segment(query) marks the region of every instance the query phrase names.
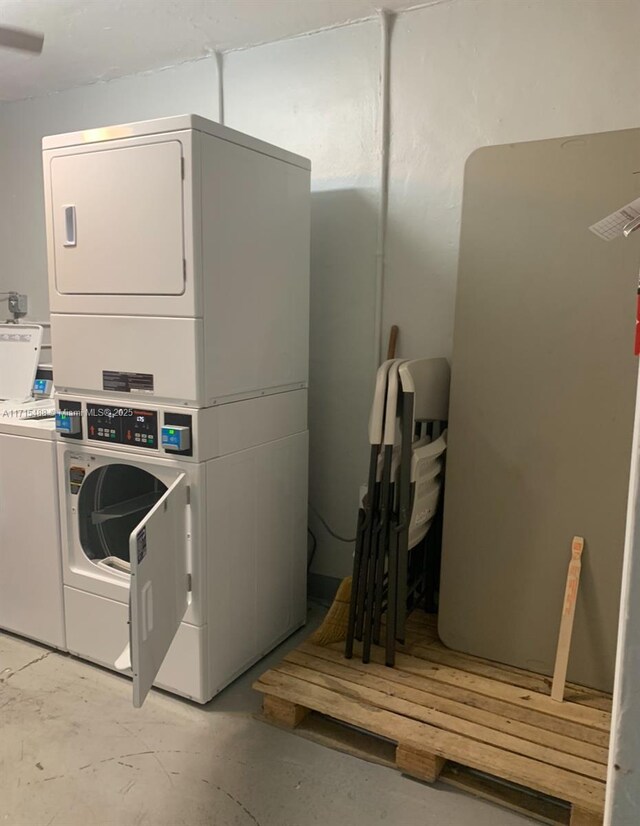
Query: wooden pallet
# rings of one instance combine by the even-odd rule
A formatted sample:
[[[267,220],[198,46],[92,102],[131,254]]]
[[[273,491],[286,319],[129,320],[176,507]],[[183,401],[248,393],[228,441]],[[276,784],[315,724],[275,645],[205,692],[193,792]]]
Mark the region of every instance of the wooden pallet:
[[[434,618],[417,612],[409,621],[406,645],[398,653],[394,670],[384,666],[382,650],[373,650],[372,662],[365,665],[357,658],[344,660],[342,642],[324,648],[305,642],[287,655],[281,664],[262,675],[253,687],[263,693],[263,712],[265,719],[364,758],[393,765],[410,776],[429,782],[440,779],[549,823],[576,826],[602,826],[611,712],[611,696],[569,683],[563,704],[550,699],[550,681],[540,675],[451,651],[438,641]]]

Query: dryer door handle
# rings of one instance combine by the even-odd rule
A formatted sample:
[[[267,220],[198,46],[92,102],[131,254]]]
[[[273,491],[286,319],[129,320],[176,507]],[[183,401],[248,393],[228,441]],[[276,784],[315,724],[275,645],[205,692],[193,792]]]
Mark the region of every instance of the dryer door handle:
[[[65,239],[62,246],[69,247],[74,247],[77,245],[76,234],[76,205],[67,205],[63,207],[64,212]]]

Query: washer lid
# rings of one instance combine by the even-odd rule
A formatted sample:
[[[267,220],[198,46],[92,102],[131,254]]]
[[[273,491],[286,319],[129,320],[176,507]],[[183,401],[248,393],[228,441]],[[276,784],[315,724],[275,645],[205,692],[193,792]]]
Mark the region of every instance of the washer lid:
[[[9,400],[23,401],[31,399],[33,386],[39,361],[43,333],[43,329],[40,325],[30,324],[0,324],[0,400]]]

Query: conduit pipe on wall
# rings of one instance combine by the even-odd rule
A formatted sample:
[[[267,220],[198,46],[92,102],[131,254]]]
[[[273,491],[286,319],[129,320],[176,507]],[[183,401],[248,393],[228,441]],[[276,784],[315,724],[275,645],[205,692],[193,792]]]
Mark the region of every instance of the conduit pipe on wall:
[[[218,121],[220,124],[224,124],[224,81],[223,66],[224,56],[222,52],[216,50],[215,55],[217,78],[218,104]]]
[[[387,10],[379,9],[381,39],[379,90],[379,204],[377,233],[374,326],[374,362],[372,375],[374,376],[383,358],[382,321],[384,294],[386,239],[388,208],[390,137],[390,55],[391,37],[394,15]]]

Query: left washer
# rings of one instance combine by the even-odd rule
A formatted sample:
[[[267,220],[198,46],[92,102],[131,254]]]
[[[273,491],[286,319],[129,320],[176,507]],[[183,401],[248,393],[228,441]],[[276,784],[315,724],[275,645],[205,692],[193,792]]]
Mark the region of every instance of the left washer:
[[[58,509],[55,429],[53,419],[40,419],[18,416],[15,409],[0,404],[0,627],[59,649],[66,649]]]

